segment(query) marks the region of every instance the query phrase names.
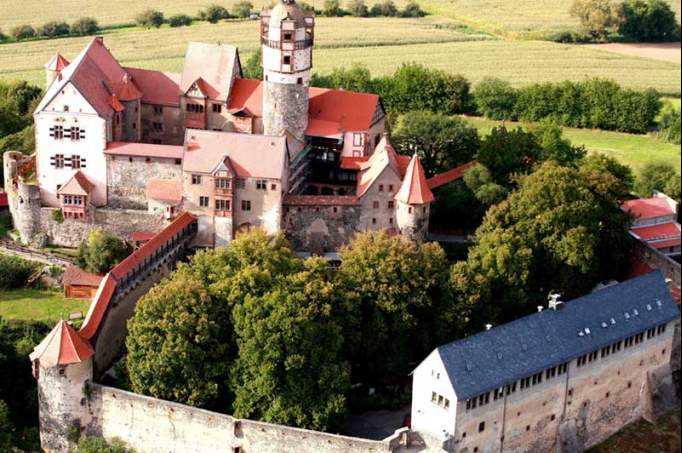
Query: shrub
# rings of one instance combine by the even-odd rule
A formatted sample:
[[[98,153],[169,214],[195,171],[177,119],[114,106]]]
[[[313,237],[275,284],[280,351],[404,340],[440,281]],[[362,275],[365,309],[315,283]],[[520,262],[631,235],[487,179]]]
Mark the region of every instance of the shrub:
[[[680,39],[679,30],[674,13],[669,4],[662,0],[626,0],[621,7],[622,21],[619,26],[619,32],[626,38],[637,41],[675,41]]]
[[[484,116],[488,118],[500,120],[514,120],[514,108],[516,101],[516,92],[508,82],[495,78],[485,78],[475,88],[473,95],[477,111]]]
[[[243,76],[248,79],[263,80],[263,69],[261,63],[261,58],[262,52],[260,48],[259,48],[249,56],[245,64],[242,68]]]
[[[397,8],[392,0],[384,0],[380,3],[374,4],[371,9],[370,14],[372,16],[377,16],[394,17],[398,15],[398,11]]]
[[[402,17],[425,17],[426,13],[419,5],[416,1],[410,0],[405,6],[401,14]]]
[[[90,437],[82,436],[78,442],[77,448],[74,451],[74,453],[133,453],[134,450],[126,448],[125,444],[119,439],[115,438],[108,442],[104,439],[100,437]]]
[[[74,35],[78,35],[82,36],[89,35],[99,32],[99,26],[97,20],[91,17],[82,17],[74,22],[71,26],[71,33]]]
[[[63,222],[64,218],[63,214],[61,209],[54,209],[52,212],[52,219],[56,222],[60,224]]]
[[[199,11],[199,18],[207,21],[210,23],[216,23],[223,19],[226,19],[230,17],[229,12],[227,9],[219,5],[214,4],[207,7],[206,10]]]
[[[369,15],[369,11],[364,0],[352,0],[347,4],[347,8],[351,16],[360,17],[366,17]]]
[[[18,41],[28,39],[36,36],[36,33],[33,27],[29,25],[18,26],[13,28],[10,33],[13,38]]]
[[[36,269],[36,265],[34,263],[12,256],[4,255],[0,254],[0,289],[11,289],[20,288],[26,285],[28,279]]]
[[[5,41],[7,38],[7,36],[3,33],[1,29],[0,30],[0,42]]]
[[[637,179],[635,187],[637,193],[642,197],[650,197],[656,191],[665,192],[671,180],[680,178],[675,169],[671,164],[660,162],[648,162],[642,169]],[[679,194],[672,194],[671,192],[670,197],[679,197]]]
[[[680,145],[681,141],[681,115],[679,110],[669,103],[667,103],[663,108],[659,122],[659,130],[658,134],[660,138],[668,142]]]
[[[168,19],[168,22],[171,27],[176,27],[187,26],[191,25],[192,21],[191,17],[187,15],[183,14],[180,14],[172,16]]]
[[[33,125],[30,125],[19,131],[0,138],[0,151],[9,150],[19,151],[24,154],[29,155],[35,151],[35,134]]]
[[[340,6],[339,0],[325,0],[322,12],[325,16],[332,17],[342,16],[343,12]]]
[[[164,17],[163,13],[157,10],[151,9],[147,9],[141,13],[136,16],[135,20],[137,24],[146,28],[158,28],[162,25],[164,21]]]
[[[248,18],[251,14],[254,8],[252,3],[248,1],[242,1],[234,5],[233,11],[235,15],[240,18]]]
[[[131,253],[131,249],[129,245],[121,240],[100,230],[92,230],[86,241],[79,246],[78,255],[78,265],[82,268],[91,272],[98,273],[105,273],[107,272]]]
[[[53,21],[45,24],[37,30],[36,34],[40,36],[51,37],[65,36],[70,34],[70,28],[68,24],[64,22],[59,22]]]
[[[579,19],[582,29],[588,34],[594,38],[601,38],[605,37],[617,29],[621,21],[620,8],[618,4],[611,0],[574,0],[569,12],[571,16]]]

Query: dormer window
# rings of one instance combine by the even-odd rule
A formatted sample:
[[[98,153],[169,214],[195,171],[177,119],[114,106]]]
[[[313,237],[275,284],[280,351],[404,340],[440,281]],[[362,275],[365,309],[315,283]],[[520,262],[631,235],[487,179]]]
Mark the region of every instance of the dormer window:
[[[68,105],[64,105],[63,107],[63,111],[66,112],[70,111],[69,110],[69,106]]]

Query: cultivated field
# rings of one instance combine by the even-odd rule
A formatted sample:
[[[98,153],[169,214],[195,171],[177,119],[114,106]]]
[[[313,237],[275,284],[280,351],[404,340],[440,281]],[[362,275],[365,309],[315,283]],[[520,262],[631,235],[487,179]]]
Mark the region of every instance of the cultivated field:
[[[681,43],[676,42],[674,43],[617,43],[595,44],[589,44],[585,46],[595,49],[607,51],[620,54],[671,62],[679,65],[682,59],[681,48]]]
[[[429,12],[443,16],[462,20],[484,30],[511,37],[543,37],[550,34],[562,31],[572,31],[578,28],[578,21],[570,16],[569,10],[574,0],[418,0]],[[676,12],[679,21],[680,15],[680,0],[667,0]]]
[[[588,151],[607,154],[632,167],[636,174],[645,163],[652,162],[664,162],[673,165],[679,172],[681,167],[680,158],[680,145],[669,144],[649,135],[638,135],[607,131],[586,129],[564,128],[564,135],[575,145],[584,145]],[[474,117],[465,117],[465,119],[478,129],[481,135],[487,135],[491,129],[501,123],[497,121]],[[506,126],[510,128],[520,125],[524,126],[524,123],[511,122],[507,121]]]

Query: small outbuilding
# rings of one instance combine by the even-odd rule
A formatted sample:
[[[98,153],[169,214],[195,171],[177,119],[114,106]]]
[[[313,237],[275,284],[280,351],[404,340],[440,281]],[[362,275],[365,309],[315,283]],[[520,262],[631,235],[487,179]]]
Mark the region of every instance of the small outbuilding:
[[[88,272],[74,265],[67,268],[62,278],[62,282],[64,287],[64,293],[67,298],[89,299],[94,297],[103,277],[99,275]]]

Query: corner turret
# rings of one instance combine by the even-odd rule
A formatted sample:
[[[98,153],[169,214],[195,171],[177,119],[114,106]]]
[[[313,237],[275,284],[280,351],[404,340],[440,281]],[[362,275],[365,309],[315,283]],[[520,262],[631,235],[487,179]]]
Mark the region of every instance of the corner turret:
[[[434,201],[434,197],[428,185],[423,167],[418,156],[415,154],[410,161],[400,188],[395,197],[397,203],[396,210],[396,217],[398,226],[400,233],[418,241],[424,240],[428,231],[428,226],[430,210],[430,204]]]
[[[59,53],[56,53],[49,62],[45,65],[46,75],[46,84],[45,88],[46,90],[59,75],[64,68],[69,65],[69,61],[65,58]]]

